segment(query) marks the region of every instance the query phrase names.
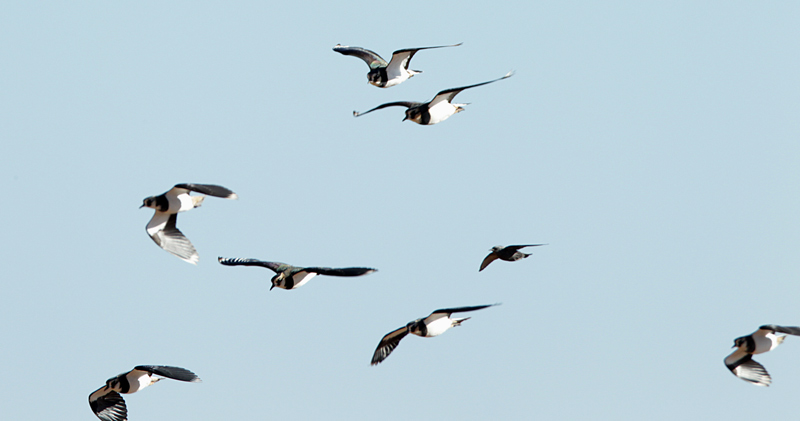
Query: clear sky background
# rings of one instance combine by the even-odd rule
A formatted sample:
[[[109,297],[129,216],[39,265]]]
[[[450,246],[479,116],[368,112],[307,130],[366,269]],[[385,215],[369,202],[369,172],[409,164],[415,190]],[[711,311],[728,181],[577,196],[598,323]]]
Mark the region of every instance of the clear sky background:
[[[5,2],[0,5],[0,180],[4,189],[0,330],[4,380],[0,384],[0,417],[9,420],[93,420],[86,398],[108,378],[142,364],[176,365],[195,371],[204,383],[166,381],[126,398],[131,421],[268,419],[327,420],[558,419],[635,420],[793,418],[800,384],[800,338],[790,337],[778,350],[756,357],[774,377],[771,388],[758,388],[734,377],[722,364],[734,340],[764,324],[800,325],[800,53],[800,5],[795,2],[482,2],[128,2],[70,2]],[[142,200],[184,182],[221,184],[240,194],[236,202],[209,197],[201,208],[179,215],[178,226],[199,250],[200,264],[192,266],[158,248],[144,232],[153,210],[139,208]],[[437,308],[504,303],[472,314],[473,319],[435,339],[408,336],[381,366],[368,365],[381,336]],[[411,67],[424,72],[397,87],[380,89],[367,85],[365,63],[330,50],[338,43],[372,49],[388,59],[395,49],[457,43],[463,46],[417,53]],[[369,266],[380,270],[362,278],[318,277],[296,291],[269,290],[270,270],[219,266],[217,256],[256,258],[307,266]],[[390,101],[428,101],[440,90],[491,80],[514,69],[515,77],[459,94],[468,110],[430,128],[403,121],[402,108],[389,108],[355,119],[351,114]],[[493,244],[549,243],[520,263],[495,262],[480,274],[477,267]]]

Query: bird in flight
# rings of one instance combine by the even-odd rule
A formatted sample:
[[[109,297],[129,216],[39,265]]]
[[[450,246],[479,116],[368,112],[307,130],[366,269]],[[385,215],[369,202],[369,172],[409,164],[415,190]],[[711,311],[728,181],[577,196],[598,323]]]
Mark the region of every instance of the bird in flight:
[[[461,91],[491,83],[511,77],[514,72],[509,72],[504,76],[494,80],[467,86],[440,91],[430,102],[424,103],[404,101],[385,103],[378,106],[365,112],[352,111],[354,116],[358,117],[383,108],[395,106],[401,106],[406,107],[404,121],[409,120],[421,125],[431,125],[442,122],[451,116],[463,110],[466,104],[454,104],[451,102]]]
[[[127,410],[125,401],[119,394],[130,394],[143,389],[157,382],[163,378],[167,378],[187,382],[198,382],[202,381],[193,372],[179,367],[152,365],[141,365],[128,372],[120,374],[106,381],[106,385],[91,393],[89,397],[90,407],[98,418],[103,421],[127,421]]]
[[[147,225],[146,231],[156,244],[168,252],[192,264],[197,264],[199,256],[193,245],[176,226],[177,213],[187,211],[200,206],[206,196],[190,196],[191,191],[207,195],[229,199],[237,199],[238,197],[234,192],[222,186],[206,184],[195,184],[185,183],[175,185],[172,189],[160,195],[145,198],[141,207],[145,207],[155,209],[155,213]]]
[[[231,266],[258,266],[270,269],[277,274],[271,280],[272,285],[270,290],[276,287],[288,290],[295,289],[303,285],[317,275],[321,275],[345,277],[352,277],[365,275],[377,271],[377,269],[361,267],[336,268],[318,267],[298,267],[278,262],[270,262],[247,258],[227,258],[219,257],[218,260],[220,264]]]
[[[786,336],[779,336],[775,333],[800,336],[800,327],[788,327],[773,325],[763,325],[755,332],[749,335],[735,338],[733,348],[738,348],[724,359],[726,367],[736,376],[755,385],[762,386],[769,386],[772,380],[770,375],[762,365],[752,359],[753,355],[767,352],[773,350],[785,340]]]
[[[530,256],[531,254],[519,252],[518,250],[527,247],[533,247],[547,245],[545,244],[535,244],[531,245],[523,245],[499,246],[495,246],[490,249],[490,254],[485,257],[480,266],[479,272],[483,270],[491,263],[498,258],[505,261],[516,261]]]
[[[479,310],[499,304],[486,305],[441,309],[432,312],[429,316],[410,322],[405,326],[395,330],[385,335],[381,340],[372,357],[371,365],[377,365],[387,358],[398,345],[401,340],[410,333],[422,337],[433,337],[441,334],[453,327],[458,326],[471,317],[463,318],[451,318],[452,314]]]
[[[409,70],[408,66],[415,53],[421,50],[430,49],[461,46],[462,43],[452,45],[412,48],[398,50],[393,53],[392,58],[388,63],[376,53],[370,50],[359,47],[342,46],[340,43],[333,47],[333,51],[346,55],[357,57],[366,62],[370,69],[367,75],[368,79],[368,83],[380,88],[387,88],[400,84],[421,71],[413,70]]]

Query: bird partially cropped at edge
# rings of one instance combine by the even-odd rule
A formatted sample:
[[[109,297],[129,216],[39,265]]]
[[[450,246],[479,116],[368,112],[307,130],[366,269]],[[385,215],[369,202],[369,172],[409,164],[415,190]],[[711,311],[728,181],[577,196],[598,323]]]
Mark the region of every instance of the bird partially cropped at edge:
[[[421,125],[431,125],[439,123],[445,120],[456,113],[463,111],[466,104],[455,104],[451,103],[455,96],[459,94],[463,90],[484,85],[508,78],[512,76],[514,72],[509,72],[504,76],[494,80],[467,86],[440,91],[430,102],[424,103],[404,101],[385,103],[378,106],[365,112],[352,111],[355,118],[383,108],[394,106],[401,106],[406,107],[404,121],[409,120]]]
[[[219,263],[229,266],[257,266],[267,268],[277,273],[271,280],[272,285],[270,290],[276,287],[288,290],[295,289],[307,283],[309,280],[317,275],[321,275],[345,277],[353,277],[365,275],[377,271],[377,269],[361,267],[334,268],[322,267],[298,267],[278,262],[271,262],[248,258],[228,258],[218,257]]]
[[[735,375],[743,380],[759,386],[769,386],[772,381],[771,376],[761,364],[753,360],[751,356],[773,350],[785,340],[786,336],[777,336],[775,332],[790,335],[800,336],[800,327],[791,326],[787,327],[774,325],[763,325],[755,332],[749,335],[735,338],[733,348],[738,348],[724,359],[726,367]]]
[[[98,389],[89,395],[89,403],[92,410],[99,419],[105,421],[127,421],[127,410],[125,402],[119,393],[130,394],[143,389],[157,382],[163,378],[167,378],[187,382],[201,382],[200,378],[190,371],[179,367],[152,365],[140,365],[130,371],[106,380],[106,385]]]
[[[519,252],[518,250],[527,247],[533,247],[542,246],[548,244],[533,244],[529,245],[521,245],[499,246],[495,246],[490,249],[490,254],[485,257],[480,266],[479,272],[483,270],[491,263],[498,258],[505,261],[516,261],[530,256],[532,254]]]
[[[189,196],[192,191],[216,197],[228,199],[235,199],[239,198],[234,192],[224,187],[216,185],[183,183],[175,185],[172,189],[158,196],[151,196],[144,199],[141,207],[155,208],[155,213],[149,222],[146,229],[153,241],[163,249],[189,263],[196,264],[199,260],[199,255],[192,244],[176,226],[177,214],[201,206],[205,196]]]
[[[497,304],[442,309],[436,310],[426,317],[410,322],[405,326],[395,330],[385,335],[381,340],[372,357],[371,365],[377,365],[386,359],[398,345],[401,340],[410,333],[422,337],[433,337],[441,334],[453,327],[458,326],[471,317],[463,318],[451,318],[452,313],[457,313],[474,311],[497,305]]]
[[[421,50],[461,46],[462,42],[457,44],[438,46],[401,49],[393,52],[392,59],[388,63],[376,53],[370,50],[359,47],[342,46],[340,43],[333,47],[333,51],[346,55],[357,57],[366,62],[370,69],[367,75],[368,79],[368,83],[380,88],[388,88],[397,85],[422,72],[417,70],[410,70],[408,67],[415,53]]]

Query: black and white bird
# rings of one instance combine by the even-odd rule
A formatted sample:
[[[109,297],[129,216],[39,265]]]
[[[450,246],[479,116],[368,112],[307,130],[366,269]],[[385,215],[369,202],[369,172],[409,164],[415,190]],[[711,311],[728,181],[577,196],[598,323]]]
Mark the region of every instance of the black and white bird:
[[[192,264],[197,264],[199,256],[193,245],[176,226],[177,214],[201,206],[205,196],[189,196],[192,191],[207,195],[229,199],[237,199],[238,197],[234,192],[222,186],[206,184],[195,184],[186,183],[175,185],[172,189],[158,196],[153,196],[145,198],[141,207],[155,208],[155,214],[149,222],[146,229],[153,241],[163,249]]]
[[[430,102],[424,103],[403,101],[386,103],[364,112],[353,111],[353,116],[358,117],[383,108],[395,106],[402,106],[406,108],[404,121],[409,120],[422,125],[431,125],[442,122],[451,116],[463,110],[466,104],[451,103],[455,96],[459,94],[463,90],[484,85],[508,78],[514,74],[510,72],[503,77],[493,80],[468,86],[444,90],[438,93]]]
[[[219,257],[218,260],[221,264],[231,266],[258,266],[270,269],[277,274],[271,280],[272,285],[270,290],[276,287],[288,290],[295,289],[307,283],[309,280],[317,275],[323,275],[345,277],[352,277],[365,275],[377,271],[377,269],[361,267],[335,268],[319,267],[297,267],[283,263],[277,262],[270,262],[247,258],[227,258]]]
[[[532,254],[519,252],[518,250],[527,247],[533,247],[547,245],[545,244],[534,244],[530,245],[523,245],[499,246],[495,246],[490,249],[490,254],[485,257],[480,266],[479,272],[483,270],[491,263],[498,258],[505,261],[516,261],[530,256]]]
[[[89,397],[90,407],[98,418],[104,421],[127,421],[127,410],[125,402],[119,394],[130,394],[138,391],[157,382],[163,378],[167,378],[187,382],[198,382],[202,381],[193,372],[179,367],[152,365],[140,365],[129,371],[107,380],[106,385],[91,393]]]
[[[412,48],[398,50],[393,53],[392,58],[388,63],[375,52],[359,47],[342,46],[341,44],[337,44],[332,50],[344,55],[354,56],[366,62],[370,69],[367,75],[368,79],[368,83],[380,88],[388,88],[399,84],[422,71],[414,70],[410,70],[408,67],[411,60],[415,53],[421,50],[430,49],[461,46],[462,43],[452,45]]]
[[[432,337],[440,335],[452,327],[459,326],[471,317],[463,318],[452,318],[451,314],[456,313],[475,311],[500,304],[485,305],[443,309],[436,310],[426,317],[410,322],[405,326],[395,330],[387,334],[383,337],[374,353],[371,361],[371,365],[377,365],[387,358],[398,345],[401,340],[410,333],[422,337]]]
[[[785,340],[786,336],[779,336],[775,333],[782,333],[790,335],[800,336],[800,327],[788,327],[773,325],[763,325],[755,332],[749,335],[735,338],[733,348],[738,348],[724,360],[726,366],[733,374],[742,379],[758,386],[769,386],[772,380],[770,375],[762,365],[751,359],[753,355],[767,352],[773,350]]]

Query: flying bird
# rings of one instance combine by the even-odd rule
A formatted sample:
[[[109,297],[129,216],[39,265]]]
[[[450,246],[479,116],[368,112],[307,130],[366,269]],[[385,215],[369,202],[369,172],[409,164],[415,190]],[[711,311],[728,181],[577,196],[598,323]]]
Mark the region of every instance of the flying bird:
[[[137,366],[132,370],[107,380],[105,385],[89,395],[89,403],[92,410],[99,419],[105,421],[127,421],[127,410],[125,402],[119,393],[130,394],[138,391],[157,382],[163,378],[167,378],[187,382],[200,382],[201,380],[191,371],[178,367],[151,365]]]
[[[410,333],[422,337],[432,337],[440,335],[452,327],[459,326],[471,317],[463,318],[451,318],[452,313],[457,313],[474,311],[500,304],[490,304],[477,306],[441,309],[435,311],[425,318],[418,319],[409,323],[405,326],[395,330],[387,334],[383,337],[374,353],[371,361],[371,365],[377,365],[387,358],[398,345],[401,340]]]
[[[461,46],[462,43],[452,45],[436,46],[404,49],[398,50],[393,53],[392,58],[388,63],[375,52],[359,47],[342,46],[340,43],[333,47],[333,51],[346,55],[357,57],[366,62],[370,69],[367,75],[368,79],[368,83],[380,88],[387,88],[400,84],[421,71],[408,69],[409,63],[416,52],[421,50],[430,49]]]
[[[770,375],[762,365],[751,359],[753,355],[767,352],[773,350],[785,340],[786,336],[777,336],[775,332],[791,335],[800,336],[800,327],[788,327],[773,325],[763,325],[755,332],[749,335],[735,338],[733,348],[738,348],[724,360],[726,366],[733,374],[742,379],[758,386],[769,386],[772,380]]]
[[[406,108],[404,121],[409,120],[422,125],[432,125],[443,121],[455,114],[465,109],[462,107],[468,104],[455,104],[451,103],[455,96],[463,90],[484,85],[508,78],[512,76],[514,72],[510,72],[503,77],[493,80],[468,86],[444,90],[438,93],[430,102],[424,103],[403,101],[386,103],[364,112],[353,111],[353,115],[357,117],[364,115],[373,111],[392,106],[402,106]]]
[[[519,249],[527,247],[533,247],[547,245],[545,244],[535,244],[531,245],[523,245],[499,246],[495,246],[490,249],[490,254],[485,257],[480,266],[479,272],[483,270],[491,263],[498,258],[505,261],[516,261],[530,256],[531,254],[519,252]]]
[[[192,264],[197,264],[199,256],[193,245],[176,226],[177,213],[190,210],[201,205],[206,196],[189,196],[192,191],[207,195],[229,199],[237,199],[238,197],[234,192],[222,186],[206,184],[195,184],[186,183],[175,185],[172,189],[158,196],[153,196],[145,198],[141,207],[155,208],[155,214],[149,222],[146,229],[153,241],[163,249]]]
[[[297,267],[283,263],[277,262],[270,262],[247,258],[227,258],[219,257],[218,260],[221,264],[231,266],[258,266],[267,268],[277,273],[271,280],[272,285],[270,290],[276,287],[288,290],[295,289],[303,285],[317,275],[323,275],[345,277],[352,277],[365,275],[377,271],[376,269],[360,267],[337,268],[317,267]]]

